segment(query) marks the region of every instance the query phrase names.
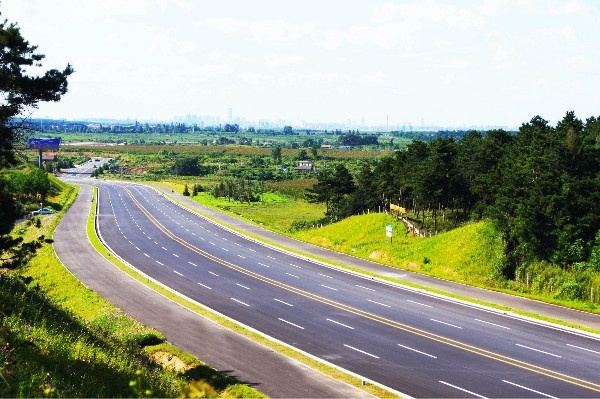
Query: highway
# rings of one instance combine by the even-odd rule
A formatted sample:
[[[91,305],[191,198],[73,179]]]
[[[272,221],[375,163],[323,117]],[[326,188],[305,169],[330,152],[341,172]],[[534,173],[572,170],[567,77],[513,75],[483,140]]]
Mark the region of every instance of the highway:
[[[144,186],[97,182],[100,191],[98,225],[103,241],[119,256],[150,277],[192,299],[274,338],[380,384],[415,397],[599,397],[600,379],[596,371],[600,363],[600,341],[598,337],[524,320],[497,312],[353,274],[317,263],[261,244],[228,230],[176,205],[155,190]]]
[[[109,162],[111,158],[94,157],[87,162],[81,165],[77,166],[73,168],[68,168],[61,170],[65,174],[72,175],[73,178],[78,176],[83,177],[88,177],[95,170],[100,167]]]

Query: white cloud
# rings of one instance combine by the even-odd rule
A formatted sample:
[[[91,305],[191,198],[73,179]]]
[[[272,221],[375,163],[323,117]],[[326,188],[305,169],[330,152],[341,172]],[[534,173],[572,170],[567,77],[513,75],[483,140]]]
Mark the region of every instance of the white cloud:
[[[297,42],[304,38],[309,37],[315,28],[310,24],[296,24],[279,18],[274,20],[266,20],[252,23],[250,27],[250,32],[252,40],[262,45],[273,44],[283,44]]]
[[[378,71],[371,74],[363,75],[359,77],[358,82],[364,85],[371,87],[380,87],[385,85],[389,78],[388,78],[387,74],[382,71]]]
[[[245,71],[243,72],[237,74],[237,75],[243,83],[253,86],[258,86],[268,81],[268,76],[264,74],[260,73]]]
[[[569,0],[556,3],[552,3],[548,9],[550,14],[562,16],[571,14],[575,14],[584,15],[588,13],[593,11],[585,2],[578,0]]]
[[[286,66],[298,66],[306,61],[306,57],[300,55],[294,54],[269,54],[265,55],[264,59],[268,67],[269,66],[273,66],[277,67]]]
[[[234,18],[227,18],[209,19],[207,20],[201,21],[196,25],[201,26],[205,24],[214,29],[225,34],[230,35],[237,33],[245,29],[249,25],[247,21],[242,19]]]

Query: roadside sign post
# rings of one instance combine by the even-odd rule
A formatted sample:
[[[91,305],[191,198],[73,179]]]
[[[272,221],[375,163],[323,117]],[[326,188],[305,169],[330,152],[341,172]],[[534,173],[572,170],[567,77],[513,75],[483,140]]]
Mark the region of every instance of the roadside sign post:
[[[390,245],[392,242],[392,225],[388,225],[390,224],[386,225],[386,236],[390,238]]]
[[[42,154],[44,150],[58,150],[60,146],[61,140],[60,136],[55,138],[28,138],[28,148],[33,149],[38,149],[38,167],[41,168],[43,163]]]

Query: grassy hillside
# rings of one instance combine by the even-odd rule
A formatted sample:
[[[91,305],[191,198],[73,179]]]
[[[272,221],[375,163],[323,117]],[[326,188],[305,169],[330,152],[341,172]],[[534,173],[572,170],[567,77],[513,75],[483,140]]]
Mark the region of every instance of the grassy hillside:
[[[293,234],[295,238],[338,251],[393,266],[452,280],[478,285],[490,285],[497,284],[495,266],[503,256],[501,243],[490,222],[484,221],[472,224],[429,238],[420,238],[409,235],[403,223],[384,213],[372,213],[374,214],[353,216],[337,223],[320,228],[303,231]],[[393,226],[393,236],[391,241],[386,235],[385,227],[389,224]]]

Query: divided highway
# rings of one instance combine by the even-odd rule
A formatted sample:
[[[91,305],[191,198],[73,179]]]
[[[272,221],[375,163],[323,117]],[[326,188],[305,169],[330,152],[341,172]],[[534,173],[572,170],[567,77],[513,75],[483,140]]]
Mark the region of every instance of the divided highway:
[[[99,189],[97,226],[104,242],[119,256],[150,277],[194,300],[268,335],[370,380],[415,397],[600,397],[600,338],[526,320],[403,287],[385,283],[330,267],[263,245],[224,228],[176,205],[154,189],[140,185],[97,182]]]

